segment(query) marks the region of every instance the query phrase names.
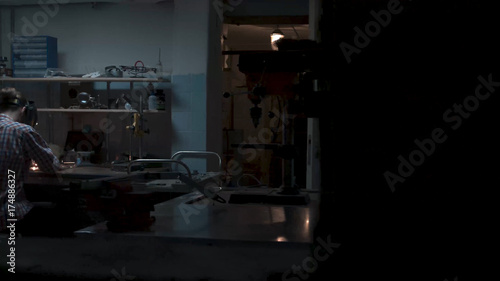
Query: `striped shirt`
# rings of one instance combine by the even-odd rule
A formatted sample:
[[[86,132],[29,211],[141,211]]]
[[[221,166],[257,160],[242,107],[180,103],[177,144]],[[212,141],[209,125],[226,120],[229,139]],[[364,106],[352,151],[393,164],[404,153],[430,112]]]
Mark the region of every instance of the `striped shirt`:
[[[58,160],[42,137],[30,126],[22,123],[16,122],[9,116],[4,114],[0,114],[0,231],[5,230],[8,224],[7,218],[20,220],[34,207],[26,198],[25,192],[23,188],[23,182],[28,175],[31,162],[33,159],[42,171],[53,174],[61,168]],[[9,214],[9,209],[15,211]],[[9,189],[16,189],[9,193]]]

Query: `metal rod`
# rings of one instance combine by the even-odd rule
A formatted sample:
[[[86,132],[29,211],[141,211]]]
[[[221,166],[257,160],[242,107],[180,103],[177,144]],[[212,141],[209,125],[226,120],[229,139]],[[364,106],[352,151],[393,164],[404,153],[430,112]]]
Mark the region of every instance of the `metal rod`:
[[[106,142],[105,146],[106,152],[106,160],[107,164],[110,160],[109,159],[109,129],[106,133],[105,138],[105,142]],[[107,86],[107,94],[106,101],[109,101],[110,91],[110,82],[108,81],[106,82]],[[109,121],[109,113],[107,113],[106,116]]]
[[[106,132],[105,136],[105,140],[106,144],[105,143],[106,155],[106,161],[108,164],[109,160],[109,132],[110,131]]]
[[[285,99],[283,102],[282,121],[282,144],[285,145],[286,145],[287,141],[287,132],[286,125],[287,121],[286,117],[286,106],[285,101],[286,103]],[[286,170],[285,165],[286,167],[286,161],[284,157],[283,157],[281,163],[282,161],[282,168],[281,166],[282,174],[282,187],[286,188],[287,187],[287,182],[285,174],[286,174]]]
[[[139,153],[138,157],[141,158],[142,158],[142,149],[143,141],[142,137],[143,136],[139,137]]]
[[[132,129],[130,133],[129,144],[129,162],[132,161],[133,157],[132,156],[132,141],[134,132]],[[133,114],[132,116],[132,127],[133,125]]]
[[[133,158],[132,155],[132,142],[134,130],[131,130],[131,132],[129,142],[129,162],[131,162]],[[133,83],[131,80],[129,84],[130,88],[130,92],[132,96],[133,87]],[[133,127],[134,124],[134,115],[132,115],[132,119],[131,123]]]
[[[49,136],[48,138],[50,143],[54,143],[53,136],[53,114],[49,114],[48,123],[48,132]],[[51,108],[52,107],[51,96],[51,88],[50,84],[52,83],[48,82],[46,86],[47,96],[47,107]]]
[[[184,154],[199,155],[216,155],[218,159],[219,168],[219,172],[221,169],[222,161],[220,155],[215,152],[207,151],[178,151],[171,156],[171,159],[175,159],[178,156],[180,156]]]
[[[135,124],[138,126],[139,126],[139,130],[142,131],[143,127],[143,97],[142,93],[141,93],[139,101],[139,124]],[[140,160],[142,157],[142,149],[143,141],[142,136],[139,136],[139,154],[138,156]]]

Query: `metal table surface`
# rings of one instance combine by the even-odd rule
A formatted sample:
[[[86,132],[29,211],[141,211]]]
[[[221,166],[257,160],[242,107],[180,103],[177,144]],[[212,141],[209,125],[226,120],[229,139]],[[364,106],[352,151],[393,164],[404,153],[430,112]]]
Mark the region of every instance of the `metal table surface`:
[[[150,214],[157,219],[147,231],[136,231],[115,233],[108,230],[105,223],[101,223],[76,231],[76,236],[99,236],[103,235],[136,236],[145,236],[169,238],[243,241],[256,242],[263,242],[312,243],[314,226],[318,218],[318,201],[312,200],[307,206],[287,206],[248,204],[224,204],[205,199],[190,204],[186,203],[201,197],[201,193],[193,192],[156,205],[155,211]],[[221,197],[226,199],[232,192],[220,192]]]
[[[100,186],[103,180],[111,181],[123,178],[138,176],[149,173],[163,172],[165,169],[159,168],[148,169],[148,171],[142,171],[129,174],[125,171],[116,171],[108,167],[96,166],[80,166],[59,171],[55,174],[48,174],[41,171],[30,171],[29,175],[25,181],[25,184],[37,186],[67,186],[71,182],[78,182],[82,183],[82,187],[89,187],[96,188]]]
[[[16,272],[30,274],[34,276],[47,276],[86,280],[110,280],[124,270],[138,280],[154,281],[167,280],[195,280],[244,281],[267,280],[270,275],[277,274],[281,278],[290,273],[293,266],[302,264],[310,256],[313,243],[313,231],[318,218],[318,201],[312,196],[309,205],[297,206],[242,204],[206,203],[205,199],[189,204],[192,200],[200,197],[201,193],[193,192],[156,205],[153,214],[157,219],[148,231],[139,231],[116,233],[107,230],[105,223],[101,223],[75,231],[75,237],[65,238],[35,237],[21,237],[16,244]],[[226,199],[232,193],[223,191],[219,194]],[[0,263],[5,264],[7,256],[2,254],[0,258]],[[0,234],[0,245],[5,245],[5,237]]]
[[[44,176],[57,177],[58,174],[63,177],[96,177],[111,176],[115,176],[126,175],[126,172],[119,171],[115,171],[108,167],[94,166],[78,166],[80,167],[75,167],[62,170],[56,173],[57,175],[50,175],[45,173],[41,171],[30,171],[30,177],[37,176]]]

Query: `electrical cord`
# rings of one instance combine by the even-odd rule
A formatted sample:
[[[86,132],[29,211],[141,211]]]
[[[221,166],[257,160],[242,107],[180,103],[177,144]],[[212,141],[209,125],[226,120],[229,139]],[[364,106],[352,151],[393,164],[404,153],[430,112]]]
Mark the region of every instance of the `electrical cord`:
[[[292,23],[292,27],[297,37],[297,41],[298,39],[299,41],[300,37],[293,24]]]
[[[263,185],[260,180],[255,177],[254,175],[250,174],[242,174],[238,180],[237,183],[237,187],[258,187]],[[255,185],[243,186],[241,185],[240,182],[243,177],[245,177],[246,176],[253,178],[256,181],[259,183]]]

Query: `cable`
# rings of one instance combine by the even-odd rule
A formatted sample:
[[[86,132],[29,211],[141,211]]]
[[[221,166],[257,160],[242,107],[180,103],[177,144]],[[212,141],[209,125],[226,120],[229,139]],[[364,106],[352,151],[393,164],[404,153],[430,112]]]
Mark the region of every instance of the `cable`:
[[[250,174],[242,174],[238,180],[237,183],[237,187],[256,187],[264,185],[261,183],[259,179],[257,179],[254,175]],[[245,176],[247,176],[252,178],[256,181],[259,183],[256,185],[244,186],[240,185],[240,180]]]
[[[292,27],[297,37],[297,41],[298,39],[299,41],[300,37],[293,24],[292,23]]]

